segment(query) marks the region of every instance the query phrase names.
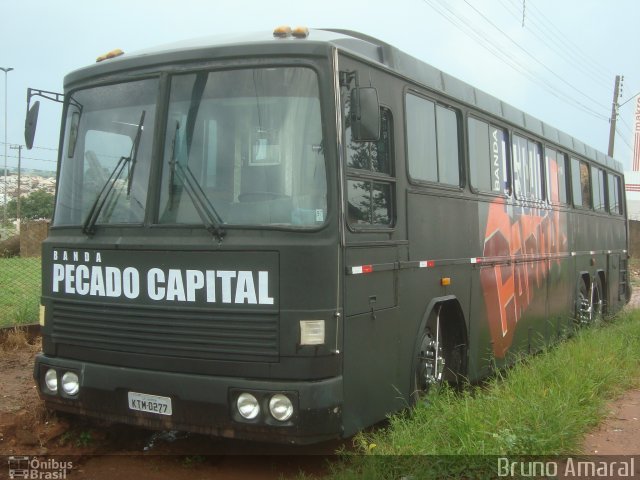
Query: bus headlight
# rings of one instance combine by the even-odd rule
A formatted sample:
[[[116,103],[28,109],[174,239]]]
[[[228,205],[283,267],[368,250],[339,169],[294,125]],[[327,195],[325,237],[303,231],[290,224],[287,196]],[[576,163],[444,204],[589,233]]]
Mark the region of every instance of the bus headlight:
[[[276,420],[284,422],[290,419],[293,413],[293,406],[290,400],[287,396],[281,394],[277,394],[272,396],[269,402],[269,409],[271,414]]]
[[[57,376],[57,372],[53,368],[49,368],[46,372],[44,378],[46,387],[50,392],[55,393],[57,392],[58,388]]]
[[[62,377],[61,382],[62,390],[68,395],[73,396],[77,394],[80,388],[79,383],[79,379],[77,374],[73,372],[66,372]]]
[[[300,345],[321,345],[325,343],[325,324],[324,320],[302,320],[299,322],[300,326]]]
[[[258,402],[255,396],[249,393],[243,393],[239,395],[236,403],[239,414],[244,418],[248,420],[255,419],[259,415],[260,411],[260,407]]]

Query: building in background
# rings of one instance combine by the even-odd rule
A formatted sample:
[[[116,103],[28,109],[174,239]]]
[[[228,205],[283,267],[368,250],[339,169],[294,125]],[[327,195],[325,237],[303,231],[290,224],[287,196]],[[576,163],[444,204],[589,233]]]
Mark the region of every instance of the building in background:
[[[636,98],[636,106],[634,118],[634,146],[632,167],[632,171],[625,172],[626,192],[628,215],[629,220],[633,220],[640,221],[640,94]]]

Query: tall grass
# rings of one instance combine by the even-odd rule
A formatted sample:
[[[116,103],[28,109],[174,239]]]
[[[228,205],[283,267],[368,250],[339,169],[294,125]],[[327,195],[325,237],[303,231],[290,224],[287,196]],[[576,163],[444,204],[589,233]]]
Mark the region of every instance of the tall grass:
[[[502,378],[493,378],[484,386],[458,393],[446,388],[430,395],[425,403],[412,412],[391,417],[389,427],[369,434],[363,433],[356,437],[359,455],[348,457],[334,472],[334,478],[439,478],[496,476],[496,457],[479,456],[569,455],[579,453],[583,436],[598,423],[602,417],[607,400],[638,383],[640,376],[640,310],[624,313],[614,321],[581,331],[573,338],[541,355],[521,361]]]
[[[0,258],[0,326],[4,326],[37,322],[39,314],[39,304],[41,284],[40,257],[16,258]]]

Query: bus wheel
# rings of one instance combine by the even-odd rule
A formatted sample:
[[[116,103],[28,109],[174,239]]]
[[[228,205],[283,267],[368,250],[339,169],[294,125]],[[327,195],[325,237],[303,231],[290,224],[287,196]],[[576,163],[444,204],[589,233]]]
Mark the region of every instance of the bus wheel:
[[[413,379],[412,391],[411,396],[414,404],[418,402],[430,389],[432,385],[438,385],[442,383],[445,369],[445,359],[443,351],[443,334],[440,323],[440,317],[441,307],[439,307],[437,315],[429,320],[426,327],[421,336],[416,358]]]
[[[590,290],[583,279],[579,280],[576,305],[576,321],[579,326],[589,325],[603,318],[604,310],[603,289],[600,277],[597,274],[593,279]]]
[[[577,290],[576,304],[575,321],[579,326],[588,325],[591,321],[591,302],[589,292],[584,280],[582,278],[578,281],[579,283]]]

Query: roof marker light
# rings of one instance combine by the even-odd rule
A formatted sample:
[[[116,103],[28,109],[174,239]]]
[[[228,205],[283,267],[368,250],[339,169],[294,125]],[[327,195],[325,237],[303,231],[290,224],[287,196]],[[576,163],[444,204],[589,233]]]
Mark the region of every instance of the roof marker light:
[[[292,35],[292,29],[287,25],[283,25],[275,28],[273,32],[273,36],[277,38],[286,38]]]
[[[98,57],[96,60],[97,63],[102,61],[120,56],[124,54],[124,52],[120,49],[114,49]]]
[[[307,27],[301,26],[297,26],[297,27],[293,29],[292,34],[295,38],[303,39],[308,37],[309,35],[309,30]]]

